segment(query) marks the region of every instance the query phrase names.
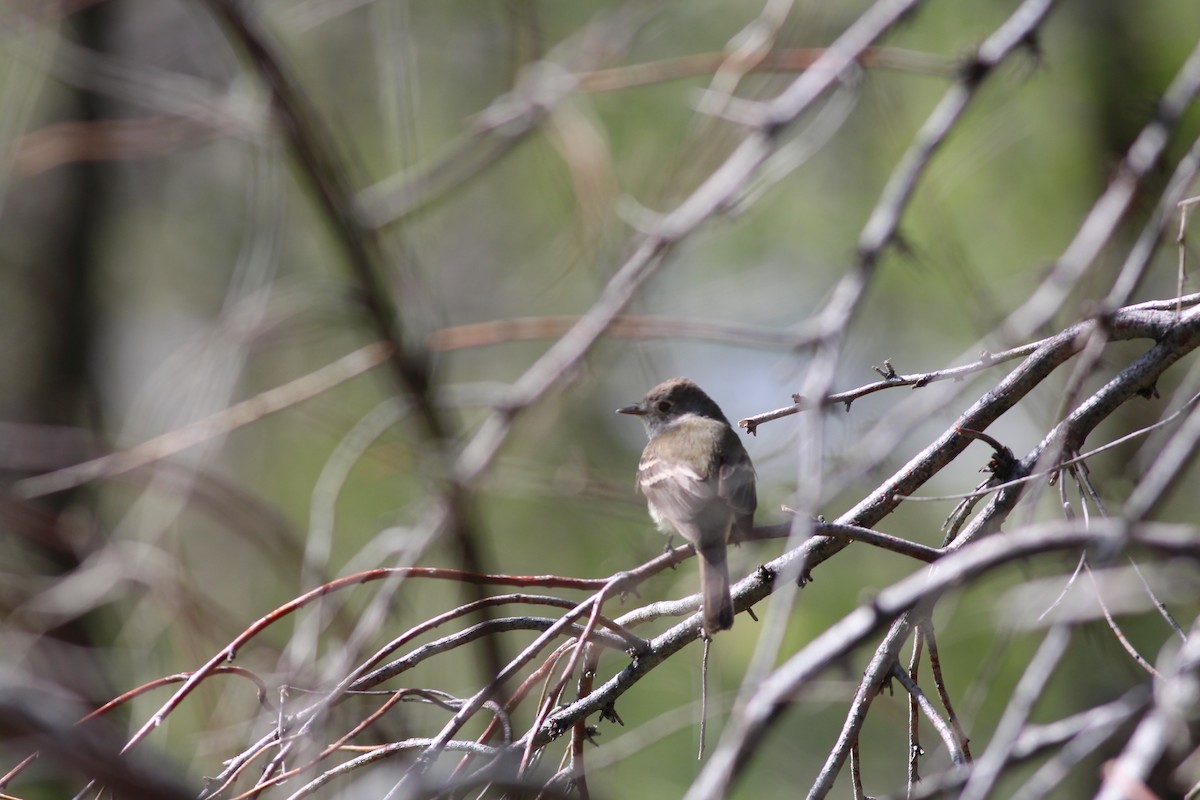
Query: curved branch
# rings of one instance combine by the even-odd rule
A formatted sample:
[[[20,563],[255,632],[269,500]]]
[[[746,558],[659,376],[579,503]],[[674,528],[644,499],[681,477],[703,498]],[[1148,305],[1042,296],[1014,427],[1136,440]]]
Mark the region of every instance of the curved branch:
[[[824,631],[765,680],[760,689],[731,722],[720,745],[686,796],[690,800],[726,797],[742,765],[747,761],[774,721],[800,689],[826,669],[835,664],[882,629],[918,606],[930,603],[947,590],[1000,567],[1031,556],[1121,540],[1127,529],[1122,523],[1105,521],[1088,530],[1077,524],[1064,523],[1036,526],[1001,537],[991,537],[960,548],[939,562],[935,569],[920,571],[881,591],[873,602],[860,607]],[[1190,526],[1140,525],[1127,533],[1131,542],[1165,554],[1200,558],[1200,539]]]

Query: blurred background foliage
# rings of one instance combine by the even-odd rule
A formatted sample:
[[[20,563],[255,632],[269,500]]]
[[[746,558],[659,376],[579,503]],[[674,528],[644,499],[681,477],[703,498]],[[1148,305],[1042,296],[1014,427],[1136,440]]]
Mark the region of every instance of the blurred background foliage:
[[[202,3],[160,0],[54,3],[8,0],[0,11],[0,189],[0,402],[7,483],[160,435],[316,369],[373,339],[341,253],[269,121],[267,95]],[[91,705],[159,676],[196,667],[252,621],[322,580],[384,563],[456,564],[456,553],[436,540],[423,550],[412,531],[429,493],[422,442],[402,417],[353,459],[337,455],[340,443],[396,390],[380,369],[162,464],[37,501],[38,516],[9,508],[0,545],[7,666],[60,684]],[[1004,344],[985,335],[1022,301],[1066,244],[1200,33],[1194,0],[1062,2],[1036,44],[991,76],[929,172],[903,221],[904,251],[888,256],[850,333],[836,388],[870,383],[885,358],[903,372],[938,369]],[[716,80],[711,70],[637,86],[575,91],[490,165],[385,227],[388,247],[416,274],[386,276],[410,336],[433,343],[435,383],[459,431],[471,431],[492,399],[544,351],[553,336],[450,349],[455,326],[584,312],[628,252],[637,224],[675,207],[740,141],[738,125],[696,110]],[[483,126],[533,70],[591,71],[726,51],[765,5],[731,0],[648,3],[266,0],[253,4],[340,148],[367,211]],[[967,54],[1013,10],[1015,2],[934,0],[893,33],[886,45],[922,55],[921,68],[870,67],[794,134],[816,145],[790,176],[681,244],[628,310],[634,314],[786,330],[806,320],[854,259],[856,239],[890,172]],[[525,414],[475,500],[486,570],[599,578],[637,565],[663,548],[631,486],[642,428],[611,413],[663,378],[684,373],[705,386],[733,420],[787,404],[805,372],[807,353],[682,337],[605,339],[567,383]],[[594,778],[599,797],[675,797],[694,775],[700,649],[645,679],[618,707],[628,727],[601,726],[614,766]],[[1037,575],[1017,568],[973,588],[940,609],[942,661],[971,735],[984,743],[1037,639],[1007,627],[1006,592]],[[862,666],[853,661],[800,698],[738,789],[738,797],[791,797],[822,765]],[[220,680],[207,686],[149,741],[195,781],[241,744],[251,688]],[[859,546],[818,570],[793,616],[785,654],[912,568],[894,555]],[[299,649],[292,619],[272,629],[238,659],[275,683],[313,684],[376,589],[367,585],[332,600],[317,651]],[[1143,676],[1100,626],[1078,638],[1038,714],[1051,718],[1118,694]],[[796,486],[798,428],[793,418],[768,425],[746,443],[760,472],[760,522],[774,521]],[[960,403],[914,426],[886,464],[820,507],[832,519],[906,461],[1004,373],[1003,367],[973,377]],[[870,4],[794,2],[776,35],[777,50],[824,47]],[[884,782],[904,768],[905,699],[882,698],[863,741],[865,778]],[[826,414],[826,463],[837,466],[903,396],[889,391]],[[1020,454],[1040,440],[1061,397],[1062,377],[1050,380],[991,431]],[[718,710],[730,703],[756,642],[756,625],[744,617],[715,643],[712,686]],[[367,647],[460,601],[454,584],[410,582],[391,601],[392,618]],[[1070,324],[1110,286],[1130,238],[1113,243],[1056,324]],[[885,529],[936,546],[948,504],[902,505]],[[1135,442],[1091,464],[1098,486],[1118,504],[1140,453]],[[411,678],[468,695],[483,677],[469,658],[427,664]],[[969,491],[989,454],[980,444],[928,486],[928,493]],[[1173,296],[1176,252],[1163,248],[1134,300]],[[772,98],[796,73],[758,70],[736,83],[737,98]],[[693,592],[695,572],[686,567],[646,584],[641,601]],[[332,507],[330,551],[303,567],[308,530]],[[1129,617],[1129,635],[1153,655],[1166,637],[1160,620]],[[1158,418],[1160,405],[1122,409],[1105,432],[1114,436]],[[778,552],[779,545],[751,544],[731,553],[738,577]],[[1200,131],[1200,110],[1192,107],[1167,152],[1172,165]],[[1161,517],[1194,522],[1197,497],[1177,491]],[[120,712],[136,728],[164,698],[151,693]],[[61,789],[36,768],[23,797]],[[1180,596],[1180,618],[1196,615],[1196,597]],[[1149,211],[1146,203],[1129,216],[1128,238]],[[845,120],[820,137],[820,114]],[[1164,397],[1194,364],[1172,372]],[[934,747],[925,770],[947,763]]]

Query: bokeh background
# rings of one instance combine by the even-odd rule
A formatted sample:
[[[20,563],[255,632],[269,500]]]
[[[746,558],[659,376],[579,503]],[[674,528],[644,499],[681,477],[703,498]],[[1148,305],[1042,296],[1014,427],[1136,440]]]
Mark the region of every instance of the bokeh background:
[[[312,372],[376,339],[343,253],[272,119],[268,92],[206,3],[171,0],[7,1],[0,9],[0,461],[9,489],[25,478],[150,440]],[[655,215],[675,208],[744,136],[740,124],[702,110],[722,90],[743,101],[772,98],[798,74],[782,68],[714,72],[722,54],[765,32],[775,53],[827,46],[870,5],[862,2],[405,2],[394,0],[265,0],[250,5],[335,142],[363,218],[378,222],[393,272],[382,276],[409,340],[429,348],[435,391],[461,443],[490,407],[562,332],[561,319],[585,312]],[[428,445],[392,403],[399,390],[382,367],[153,465],[32,500],[6,498],[0,549],[5,668],[93,706],[157,677],[195,668],[258,617],[326,579],[383,564],[458,565],[453,544],[419,535],[432,494]],[[1013,11],[1014,1],[927,2],[885,41],[891,61],[866,67],[790,133],[797,162],[736,209],[683,240],[626,311],[695,332],[607,336],[547,395],[526,411],[473,497],[483,567],[490,572],[603,577],[651,559],[663,546],[632,486],[642,427],[611,412],[666,377],[689,375],[736,420],[790,403],[811,355],[786,343],[854,262],[857,238],[890,173],[967,55]],[[940,369],[1007,345],[990,334],[1028,295],[1066,245],[1200,35],[1195,0],[1060,2],[1032,46],[990,76],[921,184],[902,221],[903,246],[887,255],[848,333],[834,388],[868,384],[887,358],[902,372]],[[593,791],[606,797],[677,797],[695,774],[699,648],[656,671],[618,704],[626,728],[602,724]],[[1013,621],[1007,591],[1038,571],[1008,570],[940,608],[942,662],[972,736],[985,742],[1037,640]],[[759,754],[738,797],[795,797],[823,764],[862,666],[853,661],[802,696]],[[245,684],[209,685],[144,744],[195,786],[242,746],[254,724],[253,689]],[[316,683],[376,590],[364,586],[317,614],[277,624],[238,659],[271,685]],[[793,611],[783,652],[791,652],[911,567],[896,555],[859,547],[821,568]],[[1049,719],[1119,694],[1144,676],[1100,624],[1078,638],[1037,713]],[[832,519],[907,461],[1005,373],[1001,366],[963,383],[958,397],[911,429],[885,461],[815,504]],[[746,443],[759,471],[760,522],[777,521],[796,491],[802,428],[794,417],[765,425]],[[1170,170],[1153,173],[1128,220],[1044,333],[1076,321],[1106,292]],[[902,388],[823,413],[822,460],[835,470],[912,391]],[[863,742],[864,778],[888,787],[903,770],[906,699],[881,697]],[[757,625],[742,617],[715,642],[711,680],[718,728],[755,648]],[[1048,382],[990,431],[1021,455],[1044,436],[1063,394],[1059,378]],[[373,643],[460,602],[458,586],[425,582],[398,589]],[[556,73],[593,76],[553,103],[530,129],[498,119]],[[1185,358],[1155,401],[1121,410],[1103,431],[1110,439],[1157,419],[1196,371]],[[1091,464],[1095,481],[1116,505],[1148,457],[1136,442]],[[417,671],[412,680],[469,695],[482,677],[470,650]],[[886,530],[935,546],[952,503],[905,505]],[[927,486],[929,494],[969,491],[990,453],[980,445]],[[1133,300],[1174,296],[1177,251],[1163,246]],[[1125,620],[1130,638],[1153,659],[1170,632],[1138,609]],[[632,603],[694,592],[691,564],[648,583]],[[27,797],[61,796],[54,767],[34,767],[9,789]],[[1200,109],[1193,106],[1172,136],[1164,163],[1174,166],[1200,132]],[[731,553],[739,577],[779,552],[781,544],[754,544]],[[1194,523],[1195,491],[1173,492],[1158,517]],[[151,692],[114,716],[136,729],[165,698]],[[1194,577],[1166,593],[1185,621],[1197,612]],[[397,728],[439,727],[441,714],[418,709]],[[670,69],[698,54],[711,58],[683,77]],[[1144,348],[1113,346],[1113,370]],[[22,757],[19,743],[4,748],[5,770]],[[650,65],[647,79],[634,81],[629,65]],[[1075,785],[1094,786],[1095,763]],[[946,763],[933,744],[928,769]],[[510,657],[526,640],[501,642]]]

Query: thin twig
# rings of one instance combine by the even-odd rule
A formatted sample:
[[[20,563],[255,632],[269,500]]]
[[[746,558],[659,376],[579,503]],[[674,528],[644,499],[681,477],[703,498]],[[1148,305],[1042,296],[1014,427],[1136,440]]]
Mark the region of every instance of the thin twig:
[[[920,757],[923,753],[921,746],[919,719],[920,708],[915,694],[909,691],[908,718],[907,791],[911,794],[914,787],[920,780]],[[908,667],[909,683],[915,687],[919,686],[919,670],[924,638],[922,626],[918,626],[913,635],[913,644]]]
[[[946,746],[952,760],[956,764],[967,763],[965,756],[959,747],[953,732],[950,727],[937,711],[927,696],[899,663],[894,662],[891,671],[892,677],[899,681],[932,725]]]
[[[589,92],[611,92],[687,78],[712,75],[729,59],[729,52],[695,54],[657,61],[593,71],[582,76],[579,83],[579,90]],[[954,76],[957,64],[949,59],[916,51],[885,47],[873,47],[864,51],[856,61],[864,69],[880,68],[949,78]],[[750,68],[753,72],[773,72],[800,71],[810,68],[825,50],[819,48],[809,49],[787,49],[775,50],[762,55]]]
[[[970,741],[954,709],[952,701],[944,679],[933,623],[930,618],[926,618],[920,625],[923,639],[928,650],[930,665],[935,687],[950,724],[955,734],[959,747],[968,763],[972,760]]]
[[[1012,796],[1012,800],[1037,800],[1056,789],[1069,768],[1121,731],[1122,725],[1137,714],[1147,705],[1149,692],[1140,686],[1119,699],[1049,723],[1026,725],[1011,751],[1010,764],[1024,763],[1056,748],[1062,748],[1024,787]],[[961,788],[971,773],[970,767],[958,767],[926,778],[908,800],[924,800],[951,795]]]
[[[1003,362],[1028,356],[1051,341],[1054,336],[995,353],[985,353],[977,360],[961,366],[921,373],[899,374],[893,371],[882,380],[830,395],[815,402],[797,395],[792,396],[794,404],[739,420],[738,425],[754,435],[759,425],[809,410],[843,405],[847,410],[856,399],[881,391],[903,387],[921,388],[930,384],[949,380],[959,381],[970,375],[983,371]],[[1128,306],[1121,310],[1131,315],[1128,322],[1117,320],[1115,326],[1129,332],[1133,320],[1132,315],[1137,312],[1162,311],[1176,311],[1176,307],[1185,308],[1200,304],[1200,292],[1167,302],[1155,301]]]
[[[849,737],[845,752],[867,709],[856,704],[863,695],[875,696],[882,676],[887,675],[913,623],[909,612],[919,605],[930,603],[948,589],[1002,565],[1019,561],[1037,553],[1076,549],[1093,543],[1108,542],[1128,531],[1131,542],[1153,547],[1186,548],[1200,555],[1200,539],[1195,539],[1190,528],[1175,528],[1175,534],[1164,538],[1149,533],[1164,528],[1144,525],[1130,529],[1123,524],[1100,521],[1090,530],[1064,523],[1035,526],[1025,530],[1007,532],[1004,537],[989,537],[961,544],[933,570],[922,570],[880,592],[873,601],[858,608],[829,627],[763,681],[759,690],[727,725],[727,732],[691,789],[696,800],[727,796],[735,777],[792,697],[816,676],[884,628],[891,626],[866,671],[842,735]],[[832,752],[823,773],[836,774],[831,765],[845,762]],[[636,664],[622,672],[622,683],[627,682]],[[575,710],[569,707],[562,712],[565,718]],[[650,645],[660,647],[658,638]]]
[[[1177,742],[1177,732],[1186,729],[1186,717],[1190,703],[1181,702],[1181,698],[1195,698],[1200,684],[1200,619],[1197,619],[1189,632],[1187,640],[1161,672],[1167,677],[1156,687],[1151,710],[1140,722],[1119,756],[1111,766],[1097,795],[1097,800],[1121,800],[1125,797],[1129,786],[1143,782],[1166,750]]]
[[[221,411],[127,449],[16,482],[13,490],[19,497],[32,498],[76,488],[94,480],[115,477],[173,456],[191,448],[314,398],[385,363],[392,351],[389,345],[377,342],[354,351],[312,372],[247,399]]]
[[[988,796],[1005,766],[1012,756],[1016,744],[1035,703],[1039,699],[1070,642],[1071,630],[1067,625],[1056,625],[1049,630],[1010,697],[988,747],[974,764],[967,782],[959,796],[961,800],[982,800]]]
[[[1059,462],[1053,467],[1007,481],[996,483],[986,482],[983,487],[967,493],[936,496],[920,495],[903,495],[901,499],[918,502],[940,502],[983,497],[1001,490],[1017,486],[1058,473],[1064,469],[1084,465],[1086,461],[1100,454],[1166,426],[1190,409],[1200,400],[1200,392],[1185,402],[1181,408],[1151,424],[1116,438],[1081,454]]]

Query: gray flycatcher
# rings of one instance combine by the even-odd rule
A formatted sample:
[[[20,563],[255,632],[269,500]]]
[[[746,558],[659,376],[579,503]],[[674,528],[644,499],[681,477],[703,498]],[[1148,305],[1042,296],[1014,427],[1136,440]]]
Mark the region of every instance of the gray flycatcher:
[[[732,628],[734,612],[730,591],[726,547],[732,532],[742,537],[750,533],[757,504],[754,469],[745,447],[717,404],[695,383],[685,378],[672,378],[651,389],[640,403],[617,409],[618,413],[641,416],[649,438],[638,467],[636,487],[647,498],[649,513],[662,531],[676,530],[699,553],[704,635],[710,638],[717,631]]]

